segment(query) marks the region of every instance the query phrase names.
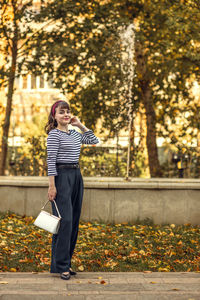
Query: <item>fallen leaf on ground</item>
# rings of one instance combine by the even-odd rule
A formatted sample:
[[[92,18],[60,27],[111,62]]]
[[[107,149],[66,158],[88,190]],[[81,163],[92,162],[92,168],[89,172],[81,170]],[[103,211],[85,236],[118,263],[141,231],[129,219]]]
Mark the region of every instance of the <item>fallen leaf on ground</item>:
[[[82,265],[78,267],[79,271],[84,271],[84,267]]]
[[[143,273],[152,273],[152,271],[143,271]]]

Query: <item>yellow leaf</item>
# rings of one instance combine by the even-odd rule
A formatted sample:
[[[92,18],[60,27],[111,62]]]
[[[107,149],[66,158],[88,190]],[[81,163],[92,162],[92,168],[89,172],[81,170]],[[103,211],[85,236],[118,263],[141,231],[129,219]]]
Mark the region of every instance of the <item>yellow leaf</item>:
[[[15,272],[18,271],[14,268],[11,268],[10,270],[11,272]]]
[[[97,228],[90,227],[89,229],[88,227],[88,230],[97,231]]]
[[[160,272],[169,272],[169,269],[167,268],[163,268],[161,267],[157,270]]]
[[[84,271],[84,267],[82,265],[78,267],[79,271]]]
[[[0,244],[0,246],[5,246],[6,245],[6,241],[2,241]]]
[[[139,253],[143,255],[145,255],[145,251],[144,250],[140,250]]]

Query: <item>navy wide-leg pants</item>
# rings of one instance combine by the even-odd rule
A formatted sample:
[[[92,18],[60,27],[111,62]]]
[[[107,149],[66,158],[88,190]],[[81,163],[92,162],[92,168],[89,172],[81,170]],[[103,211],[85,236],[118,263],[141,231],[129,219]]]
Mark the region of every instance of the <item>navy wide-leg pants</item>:
[[[83,193],[83,181],[81,173],[79,168],[75,169],[58,169],[58,174],[55,178],[55,182],[57,193],[55,200],[59,211],[62,217],[58,234],[52,236],[52,245],[51,262],[51,266],[50,273],[55,273],[68,272],[71,265],[71,259],[73,254],[77,239],[78,233],[79,221],[81,212]],[[53,202],[51,202],[52,210],[54,215],[58,215]]]

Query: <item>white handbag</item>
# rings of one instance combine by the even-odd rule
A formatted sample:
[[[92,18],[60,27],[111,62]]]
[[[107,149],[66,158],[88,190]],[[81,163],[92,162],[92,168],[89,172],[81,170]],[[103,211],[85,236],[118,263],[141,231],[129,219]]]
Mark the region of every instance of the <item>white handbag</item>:
[[[57,207],[55,200],[52,201],[54,202],[58,215],[58,217],[43,210],[48,202],[50,201],[48,199],[47,201],[43,207],[42,206],[41,211],[35,220],[33,224],[36,226],[41,228],[53,234],[57,234],[59,229],[60,225],[61,216]]]

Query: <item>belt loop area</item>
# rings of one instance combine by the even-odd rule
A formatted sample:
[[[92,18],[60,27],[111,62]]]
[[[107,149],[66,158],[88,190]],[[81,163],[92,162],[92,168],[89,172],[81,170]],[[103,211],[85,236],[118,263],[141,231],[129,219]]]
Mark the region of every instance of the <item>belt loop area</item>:
[[[71,169],[76,169],[80,168],[79,163],[69,164],[65,163],[67,164],[63,163],[58,164],[60,163],[56,164],[56,167],[59,169],[64,169],[62,168]]]

